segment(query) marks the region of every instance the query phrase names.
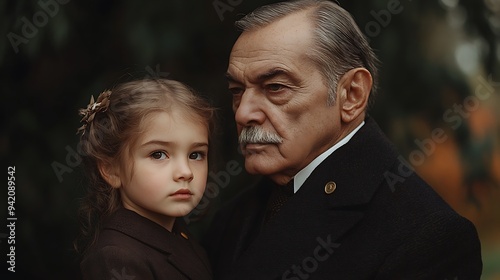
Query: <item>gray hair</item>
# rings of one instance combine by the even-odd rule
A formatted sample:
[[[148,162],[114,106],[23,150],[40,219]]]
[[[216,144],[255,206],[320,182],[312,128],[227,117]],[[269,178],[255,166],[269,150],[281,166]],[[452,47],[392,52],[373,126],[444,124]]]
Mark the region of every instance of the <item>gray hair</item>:
[[[264,130],[261,126],[245,126],[242,130],[239,136],[239,143],[245,145],[250,143],[273,144],[278,144],[283,142],[283,138],[279,135],[277,133]]]
[[[328,87],[328,104],[331,105],[335,103],[336,95],[336,87],[339,80],[345,73],[352,69],[359,67],[366,68],[371,74],[373,79],[373,83],[369,100],[370,105],[373,101],[373,97],[377,89],[378,69],[377,71],[378,60],[367,40],[349,13],[338,5],[332,2],[324,0],[300,0],[296,1],[282,2],[259,7],[234,24],[241,31],[248,31],[256,28],[263,27],[284,17],[290,14],[303,10],[311,9],[310,15],[315,24],[314,33],[314,47],[308,55],[320,69]]]

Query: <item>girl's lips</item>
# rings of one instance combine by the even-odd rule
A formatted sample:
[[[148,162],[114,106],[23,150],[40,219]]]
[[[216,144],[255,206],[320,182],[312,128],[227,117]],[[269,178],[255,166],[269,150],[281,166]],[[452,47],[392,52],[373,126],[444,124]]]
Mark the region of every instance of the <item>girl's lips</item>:
[[[170,195],[172,197],[180,199],[189,199],[193,194],[187,189],[181,189],[177,191]]]
[[[181,194],[193,194],[187,189],[179,189],[179,190],[172,194],[172,195]]]

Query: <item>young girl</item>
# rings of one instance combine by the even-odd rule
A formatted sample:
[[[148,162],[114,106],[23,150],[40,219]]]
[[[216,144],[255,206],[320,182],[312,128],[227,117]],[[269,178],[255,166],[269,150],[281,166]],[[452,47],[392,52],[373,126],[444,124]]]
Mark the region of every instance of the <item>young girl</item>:
[[[211,271],[204,252],[187,233],[181,219],[175,219],[187,214],[200,202],[207,182],[209,140],[212,124],[213,109],[186,86],[176,81],[161,79],[151,79],[124,83],[104,92],[94,101],[93,96],[87,108],[80,110],[83,126],[79,128],[81,145],[85,169],[90,182],[87,194],[80,211],[82,227],[81,237],[76,247],[84,255],[81,265],[83,279],[211,279]]]

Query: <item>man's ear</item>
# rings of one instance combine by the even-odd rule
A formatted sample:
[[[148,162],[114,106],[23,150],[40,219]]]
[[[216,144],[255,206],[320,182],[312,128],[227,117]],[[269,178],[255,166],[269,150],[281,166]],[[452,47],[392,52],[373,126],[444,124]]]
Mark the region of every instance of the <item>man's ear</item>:
[[[348,123],[354,120],[364,113],[366,109],[372,85],[372,77],[369,71],[364,68],[355,68],[343,75],[339,82],[337,90],[338,90],[338,97],[340,102],[340,108],[342,121]]]
[[[102,162],[98,164],[98,168],[101,175],[104,179],[111,187],[116,188],[120,188],[122,183],[121,180],[119,168],[114,165],[110,163],[109,163]]]

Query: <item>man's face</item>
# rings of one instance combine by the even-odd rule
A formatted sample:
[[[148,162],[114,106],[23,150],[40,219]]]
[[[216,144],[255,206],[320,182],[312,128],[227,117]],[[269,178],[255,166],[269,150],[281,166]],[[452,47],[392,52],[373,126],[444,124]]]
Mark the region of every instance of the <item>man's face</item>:
[[[341,124],[338,104],[327,106],[328,88],[318,68],[307,55],[313,46],[312,35],[312,25],[305,12],[300,12],[288,16],[265,27],[244,32],[239,38],[232,49],[227,74],[229,82],[229,90],[233,95],[233,108],[239,136],[245,140],[241,146],[245,159],[245,167],[249,173],[266,175],[279,184],[284,184],[316,157],[333,145],[343,136],[340,128]],[[277,137],[265,138],[245,131],[251,127]]]

